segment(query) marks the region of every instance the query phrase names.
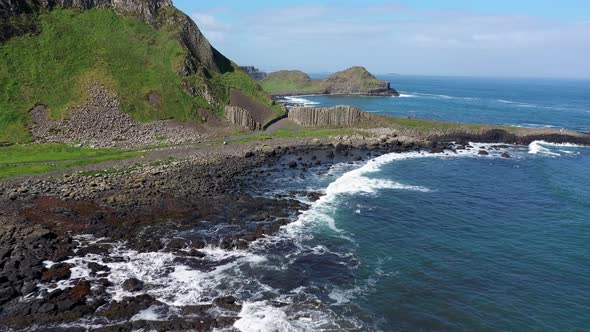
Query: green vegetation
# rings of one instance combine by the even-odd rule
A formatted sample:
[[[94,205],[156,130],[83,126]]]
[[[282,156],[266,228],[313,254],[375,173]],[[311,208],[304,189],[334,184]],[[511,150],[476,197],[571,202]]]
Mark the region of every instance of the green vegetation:
[[[486,125],[476,124],[467,124],[448,122],[442,122],[411,118],[392,117],[386,116],[380,116],[384,124],[389,124],[401,129],[421,131],[422,132],[440,131],[459,130],[471,131],[484,129],[491,127]]]
[[[292,94],[311,93],[309,94],[317,93],[321,93],[325,90],[322,85],[322,82],[318,81],[313,81],[306,73],[294,70],[296,71],[280,71],[271,73],[263,80],[260,83],[263,89],[272,94],[287,94],[294,93]]]
[[[33,144],[29,145],[16,145],[0,147],[0,164],[21,163],[27,163],[49,161],[57,161],[97,157],[125,152],[124,150],[114,149],[94,149],[58,144]]]
[[[113,149],[94,149],[56,144],[37,144],[35,145],[16,145],[5,147],[0,147],[0,178],[23,175],[38,174],[74,166],[82,166],[99,163],[107,161],[122,160],[143,155],[143,152]]]
[[[378,79],[363,67],[353,67],[346,70],[335,73],[327,78],[322,80],[312,80],[306,73],[299,71],[280,71],[269,74],[260,84],[268,93],[275,94],[315,94],[327,92],[328,93],[365,93],[386,87],[387,83]]]
[[[0,141],[22,143],[31,141],[27,126],[29,119],[28,111],[37,104],[47,105],[52,119],[67,116],[67,107],[82,103],[87,97],[86,87],[97,80],[119,96],[122,110],[139,121],[147,122],[162,119],[197,120],[196,112],[197,108],[208,108],[222,114],[224,105],[228,103],[230,89],[238,89],[269,107],[273,102],[260,87],[232,63],[221,73],[205,68],[203,72],[187,77],[178,76],[178,72],[187,53],[178,40],[179,27],[166,23],[171,20],[162,19],[162,26],[157,29],[134,18],[117,15],[114,11],[105,9],[94,9],[89,11],[57,10],[40,14],[35,20],[39,33],[28,37],[13,38],[0,45],[0,135]],[[196,87],[207,86],[216,102],[211,105],[202,97],[191,97],[182,90],[182,85],[189,83]],[[161,15],[174,15],[175,8],[170,10]],[[151,95],[157,98],[147,98]]]
[[[317,137],[346,136],[351,136],[356,135],[367,136],[367,133],[361,130],[349,129],[325,128],[301,128],[303,129],[294,130],[280,129],[271,134],[266,134],[247,137],[231,141],[231,143],[241,143],[271,139],[276,138],[294,138]]]
[[[382,88],[387,84],[385,82],[378,79],[363,67],[356,67],[352,67],[346,70],[335,73],[324,80],[323,83],[327,91],[337,91],[343,87],[341,86],[354,86],[354,89],[360,92],[366,92]]]

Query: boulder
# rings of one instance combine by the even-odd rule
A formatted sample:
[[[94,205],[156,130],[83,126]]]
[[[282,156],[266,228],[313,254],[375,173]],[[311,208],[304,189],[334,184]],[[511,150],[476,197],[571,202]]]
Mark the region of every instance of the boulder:
[[[144,286],[144,282],[143,282],[136,278],[129,278],[131,279],[127,279],[122,285],[122,288],[126,291],[130,292],[134,292],[141,291],[142,290]]]

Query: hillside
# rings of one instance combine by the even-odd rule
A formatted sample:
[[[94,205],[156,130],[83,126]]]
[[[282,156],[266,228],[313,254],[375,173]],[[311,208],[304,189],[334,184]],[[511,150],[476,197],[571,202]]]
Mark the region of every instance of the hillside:
[[[45,105],[49,120],[65,120],[76,106],[81,105],[90,98],[87,87],[97,82],[118,97],[119,109],[141,123],[170,119],[179,121],[202,122],[201,108],[221,116],[230,102],[232,89],[238,90],[252,100],[248,104],[255,103],[266,109],[273,108],[277,113],[282,110],[273,106],[270,98],[245,72],[211,46],[190,18],[172,6],[171,0],[105,1],[101,0],[75,1],[58,0],[49,5],[45,1],[29,0],[0,0],[0,142],[27,142],[33,140],[29,129],[32,125],[30,111],[37,105]]]
[[[272,94],[285,94],[316,93],[324,93],[325,90],[321,81],[313,80],[304,72],[295,70],[289,71],[279,71],[268,74],[259,84],[268,92]]]
[[[308,94],[355,95],[382,96],[398,96],[398,92],[391,88],[389,82],[382,81],[378,79],[364,68],[356,66],[333,74],[325,79],[319,80],[313,80],[306,74],[300,71],[280,71],[269,74],[265,79],[260,82],[261,86],[268,92],[274,95],[301,94]]]

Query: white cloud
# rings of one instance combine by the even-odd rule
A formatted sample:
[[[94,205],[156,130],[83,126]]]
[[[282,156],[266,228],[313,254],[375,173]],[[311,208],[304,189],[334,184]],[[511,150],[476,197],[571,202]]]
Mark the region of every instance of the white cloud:
[[[231,31],[232,27],[231,25],[219,20],[211,14],[205,13],[193,13],[191,16],[201,30],[212,43],[222,42],[225,41]]]
[[[371,7],[345,7],[321,5],[301,6],[267,10],[246,14],[234,12],[232,17],[236,18],[231,25],[208,13],[197,13],[192,16],[217,48],[240,64],[256,66],[267,69],[285,69],[296,68],[312,71],[331,71],[354,65],[363,65],[376,72],[389,72],[435,74],[523,76],[581,76],[590,77],[590,66],[586,60],[590,52],[590,26],[585,22],[568,22],[521,15],[487,15],[463,11],[422,11],[394,4],[385,4]]]

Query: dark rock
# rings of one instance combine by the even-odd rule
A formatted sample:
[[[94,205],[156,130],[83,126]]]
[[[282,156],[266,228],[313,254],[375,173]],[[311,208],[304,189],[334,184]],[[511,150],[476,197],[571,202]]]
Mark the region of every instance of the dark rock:
[[[489,155],[489,153],[487,151],[483,150],[479,150],[478,154],[480,155],[484,155],[485,156]]]
[[[241,309],[241,305],[238,304],[236,298],[232,296],[228,296],[224,297],[218,298],[213,301],[213,304],[217,306],[226,310],[239,312]]]
[[[502,154],[501,157],[504,158],[508,159],[511,158],[511,155],[505,152],[505,153]]]
[[[99,264],[94,262],[90,262],[89,264],[88,262],[88,267],[92,272],[96,273],[100,271],[106,272],[110,271],[110,268],[108,266]]]
[[[60,264],[55,264],[51,266],[48,270],[43,272],[41,280],[47,282],[52,281],[56,281],[65,280],[71,277],[71,270],[70,270],[73,266],[70,264],[62,263],[58,263]]]
[[[288,164],[289,168],[296,168],[297,166],[297,162],[293,161],[290,161]]]
[[[127,291],[132,292],[136,292],[142,290],[144,286],[144,282],[141,281],[136,278],[131,278],[127,280],[122,284],[122,288]]]
[[[444,153],[445,147],[441,146],[436,146],[438,147],[433,147],[430,152],[431,153],[433,154]]]
[[[1,289],[0,290],[0,305],[1,305],[11,300],[17,296],[17,294],[16,290],[12,287],[9,286]]]
[[[138,313],[148,308],[153,305],[157,305],[161,303],[152,297],[146,294],[135,297],[129,298],[125,298],[119,302],[112,302],[104,312],[99,314],[111,320],[115,320],[128,319]]]
[[[23,295],[27,295],[37,290],[37,287],[36,282],[32,281],[30,282],[28,282],[24,283],[20,291],[21,294]]]

